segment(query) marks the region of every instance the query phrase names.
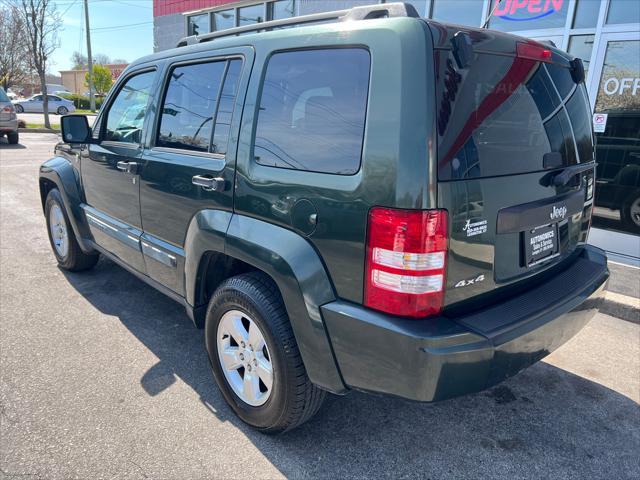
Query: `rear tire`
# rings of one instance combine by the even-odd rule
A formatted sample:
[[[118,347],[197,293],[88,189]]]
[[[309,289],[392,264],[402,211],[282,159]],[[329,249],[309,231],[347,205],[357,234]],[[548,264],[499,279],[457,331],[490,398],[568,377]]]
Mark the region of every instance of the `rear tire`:
[[[312,383],[308,377],[279,291],[273,281],[263,273],[251,272],[231,278],[222,283],[211,298],[207,311],[205,327],[206,346],[215,379],[227,402],[242,421],[265,433],[274,434],[293,429],[311,418],[320,408],[327,394]],[[242,387],[246,385],[246,375],[261,376],[257,369],[252,371],[252,366],[257,358],[256,369],[266,357],[273,375],[264,383],[260,383],[259,395],[245,396]],[[230,315],[235,315],[241,339],[234,340],[237,335],[224,327]],[[264,341],[264,349],[260,348],[259,354],[249,350],[251,340],[259,333]],[[231,352],[238,356],[223,365],[223,357]],[[248,345],[240,346],[243,337]],[[235,361],[238,366],[228,366]],[[247,363],[247,352],[251,357]]]
[[[626,227],[632,230],[640,231],[640,191],[636,191],[634,194],[630,195],[628,199],[624,204],[622,208],[621,214],[622,220]]]
[[[54,188],[48,194],[45,203],[45,214],[49,238],[52,249],[60,268],[70,271],[82,271],[90,269],[95,266],[99,258],[99,254],[87,254],[82,251],[77,241],[69,220],[60,192]]]
[[[11,132],[7,134],[8,143],[13,145],[18,144],[19,140],[19,133],[17,132]]]

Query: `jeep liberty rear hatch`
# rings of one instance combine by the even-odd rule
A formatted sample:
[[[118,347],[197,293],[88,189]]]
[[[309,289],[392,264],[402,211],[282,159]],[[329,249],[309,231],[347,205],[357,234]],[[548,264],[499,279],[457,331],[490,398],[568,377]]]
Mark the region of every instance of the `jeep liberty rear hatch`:
[[[584,74],[581,63],[553,47],[506,34],[444,25],[429,21],[434,43],[437,147],[438,151],[438,208],[447,209],[449,216],[449,252],[444,306],[464,305],[464,301],[474,298],[476,307],[480,296],[492,297],[491,292],[537,275],[571,256],[579,245],[586,242],[591,216],[594,160],[588,102],[583,80]]]

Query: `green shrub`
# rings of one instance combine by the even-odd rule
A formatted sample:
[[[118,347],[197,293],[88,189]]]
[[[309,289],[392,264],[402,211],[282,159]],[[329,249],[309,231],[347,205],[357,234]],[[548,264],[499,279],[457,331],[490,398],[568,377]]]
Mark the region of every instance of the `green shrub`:
[[[90,108],[90,101],[89,97],[77,94],[71,93],[73,94],[64,94],[64,98],[72,101],[77,109],[83,109],[85,110]],[[104,99],[98,96],[95,100],[96,105],[96,109],[99,109]]]

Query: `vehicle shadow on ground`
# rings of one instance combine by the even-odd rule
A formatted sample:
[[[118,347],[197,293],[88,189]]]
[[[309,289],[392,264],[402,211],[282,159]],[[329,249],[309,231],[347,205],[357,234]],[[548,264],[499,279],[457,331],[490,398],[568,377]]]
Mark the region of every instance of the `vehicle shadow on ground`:
[[[297,430],[273,437],[255,432],[237,419],[215,386],[204,347],[203,333],[192,325],[183,308],[108,260],[102,259],[93,271],[80,274],[64,273],[72,286],[103,314],[117,317],[132,334],[159,358],[159,362],[145,373],[140,382],[142,390],[153,397],[169,387],[179,378],[193,389],[202,401],[219,420],[229,422],[246,435],[268,460],[286,476],[294,478],[413,477],[437,478],[450,477],[574,477],[637,478],[639,467],[637,456],[640,446],[640,411],[636,402],[599,384],[545,363],[537,364],[504,383],[485,392],[434,404],[421,404],[394,398],[353,393],[344,397],[331,396],[317,416]]]
[[[5,140],[7,139],[0,139],[0,148],[2,148],[2,150],[11,150],[26,149],[27,147],[19,143],[17,144],[10,144]]]

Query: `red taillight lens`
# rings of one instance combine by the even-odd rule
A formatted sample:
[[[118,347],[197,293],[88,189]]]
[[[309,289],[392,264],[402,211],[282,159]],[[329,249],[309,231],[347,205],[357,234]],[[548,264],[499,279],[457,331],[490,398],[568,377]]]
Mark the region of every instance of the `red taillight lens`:
[[[394,209],[375,207],[369,213],[364,305],[372,308],[396,315],[414,317],[422,317],[439,313],[443,303],[447,249],[447,212],[443,210],[429,210],[423,211]]]
[[[7,105],[9,106],[5,106],[2,110],[3,112],[12,113],[13,113],[14,109],[15,108],[11,105]]]
[[[531,43],[517,42],[517,57],[520,58],[530,59],[532,60],[544,62],[552,62],[552,54],[551,50],[547,49],[543,46],[535,43]]]

